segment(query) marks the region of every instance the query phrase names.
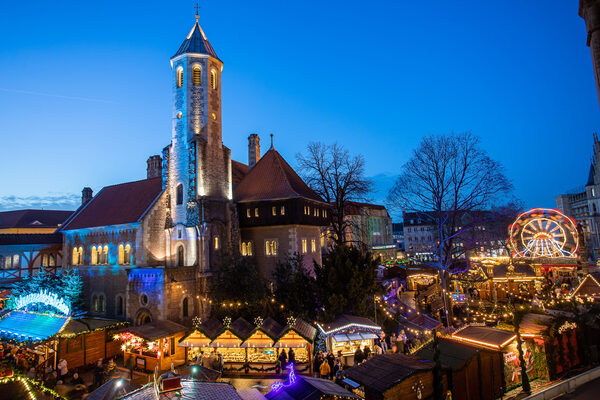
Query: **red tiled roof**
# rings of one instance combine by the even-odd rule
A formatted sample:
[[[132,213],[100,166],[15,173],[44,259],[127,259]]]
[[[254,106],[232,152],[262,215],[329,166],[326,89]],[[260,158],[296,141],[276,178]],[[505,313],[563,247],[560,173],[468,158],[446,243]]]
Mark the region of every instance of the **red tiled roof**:
[[[52,210],[24,209],[23,210],[19,210],[0,212],[0,228],[55,228],[67,220],[73,211]]]
[[[240,183],[243,179],[248,173],[248,166],[245,164],[233,160],[231,161],[232,167],[232,183],[234,186]]]
[[[244,179],[234,188],[234,199],[238,202],[244,202],[268,200],[296,198],[301,197],[316,201],[324,202],[297,174],[276,150],[270,149],[248,173]]]
[[[72,230],[93,227],[123,224],[137,222],[156,199],[161,194],[162,190],[161,177],[131,182],[105,187],[84,206],[69,220],[64,225],[60,230]]]

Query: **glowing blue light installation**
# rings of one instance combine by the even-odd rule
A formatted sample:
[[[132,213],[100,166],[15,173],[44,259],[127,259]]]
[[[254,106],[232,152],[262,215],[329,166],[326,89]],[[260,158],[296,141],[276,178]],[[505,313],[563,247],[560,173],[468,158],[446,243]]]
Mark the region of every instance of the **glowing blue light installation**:
[[[45,291],[47,290],[41,290],[40,292],[27,294],[27,295],[16,297],[14,300],[15,305],[14,308],[18,310],[26,307],[31,304],[40,303],[48,305],[54,307],[65,315],[70,315],[70,308],[67,304],[63,298],[59,298],[57,294],[50,292]]]
[[[277,382],[272,385],[271,386],[272,391],[276,392],[280,392],[284,388],[292,386],[296,383],[297,379],[296,374],[295,376],[294,364],[290,362],[289,366],[290,372],[289,377],[288,375],[289,380],[287,384],[285,384],[282,382]]]

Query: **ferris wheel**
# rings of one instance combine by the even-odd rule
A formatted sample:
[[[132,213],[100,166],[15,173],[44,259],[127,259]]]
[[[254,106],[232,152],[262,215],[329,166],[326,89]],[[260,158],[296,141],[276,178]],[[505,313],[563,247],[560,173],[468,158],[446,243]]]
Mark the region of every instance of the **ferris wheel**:
[[[557,210],[536,208],[519,215],[512,225],[509,228],[510,242],[516,256],[527,257],[546,257],[550,258],[561,257],[577,257],[578,237],[576,222],[571,218]]]

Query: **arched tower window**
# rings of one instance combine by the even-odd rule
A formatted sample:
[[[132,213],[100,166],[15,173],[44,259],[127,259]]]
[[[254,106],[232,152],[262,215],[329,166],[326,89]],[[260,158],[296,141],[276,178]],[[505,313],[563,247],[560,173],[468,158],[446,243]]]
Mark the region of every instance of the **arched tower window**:
[[[54,254],[49,254],[48,257],[48,264],[50,267],[54,267],[56,264],[56,260]]]
[[[123,265],[125,260],[124,252],[124,248],[123,244],[119,244],[118,251],[118,264]]]
[[[183,245],[179,245],[177,249],[177,266],[184,266],[184,249]]]
[[[181,205],[183,202],[183,186],[182,184],[178,184],[176,190],[176,203],[177,205]]]
[[[189,316],[189,301],[187,297],[183,299],[182,310],[183,319],[184,318],[188,318]]]
[[[121,295],[117,295],[116,300],[116,315],[121,316],[125,315],[124,314],[124,301],[122,296]]]
[[[125,246],[124,257],[124,263],[125,265],[129,265],[131,262],[131,246],[130,244],[126,244]]]
[[[177,69],[176,75],[177,83],[177,88],[181,88],[183,85],[183,67],[179,66]]]
[[[215,69],[211,70],[211,85],[212,89],[217,89],[217,73]]]
[[[100,313],[104,313],[105,311],[105,299],[104,295],[101,294],[99,297],[98,301],[99,305],[99,311]]]
[[[192,82],[194,86],[200,86],[202,82],[201,75],[201,67],[198,65],[194,65],[192,69]]]
[[[98,264],[98,252],[96,246],[92,246],[91,253],[91,264],[94,265]]]

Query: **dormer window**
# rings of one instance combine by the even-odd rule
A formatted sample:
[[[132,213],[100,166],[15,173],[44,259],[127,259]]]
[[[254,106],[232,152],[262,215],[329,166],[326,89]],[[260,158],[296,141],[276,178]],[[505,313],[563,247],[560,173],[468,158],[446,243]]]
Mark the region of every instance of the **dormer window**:
[[[201,75],[201,67],[198,65],[194,65],[192,69],[192,82],[194,86],[200,86],[202,82]]]
[[[177,84],[177,88],[181,88],[183,85],[183,67],[179,66],[177,69],[176,76]]]

